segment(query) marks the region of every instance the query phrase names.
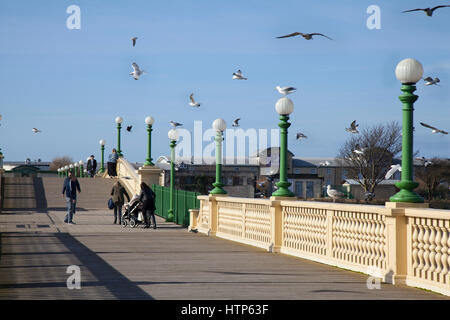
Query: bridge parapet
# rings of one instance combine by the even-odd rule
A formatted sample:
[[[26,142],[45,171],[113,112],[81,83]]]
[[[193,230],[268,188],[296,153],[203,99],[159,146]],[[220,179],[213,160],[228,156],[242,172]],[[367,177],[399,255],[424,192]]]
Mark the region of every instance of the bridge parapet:
[[[279,252],[371,275],[393,284],[400,283],[432,290],[450,296],[450,212],[446,210],[429,209],[427,204],[388,203],[384,206],[298,201],[290,199],[273,197],[268,200],[227,197],[210,195],[199,196],[200,206],[196,221],[191,221],[191,228],[195,228],[200,232],[262,248],[272,252]]]

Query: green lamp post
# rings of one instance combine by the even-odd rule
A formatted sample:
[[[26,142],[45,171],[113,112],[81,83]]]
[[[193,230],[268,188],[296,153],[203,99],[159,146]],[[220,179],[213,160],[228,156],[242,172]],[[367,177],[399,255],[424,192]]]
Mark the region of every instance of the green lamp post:
[[[413,104],[418,98],[418,96],[413,94],[416,89],[415,84],[423,77],[423,68],[421,63],[414,59],[409,58],[401,61],[397,66],[395,72],[397,78],[402,84],[401,91],[404,93],[398,97],[403,104],[402,141],[402,162],[401,181],[394,184],[401,190],[389,199],[393,202],[423,203],[424,199],[413,191],[419,184],[413,180]]]
[[[79,164],[80,163],[76,162],[74,164],[75,175],[76,177],[80,177]]]
[[[75,174],[74,169],[74,165],[72,164],[69,165],[69,170],[67,170],[72,172],[72,174]]]
[[[146,160],[144,164],[146,166],[154,166],[151,156],[151,138],[152,126],[154,122],[154,118],[150,116],[149,116],[145,118],[145,122],[147,125],[148,139],[147,152],[147,156]]]
[[[68,177],[69,166],[67,164],[64,168],[64,177]]]
[[[102,138],[99,142],[99,143],[101,147],[101,166],[99,170],[100,174],[101,173],[105,172],[104,163],[104,155],[105,145],[106,141],[103,139]]]
[[[222,149],[223,133],[226,128],[226,122],[222,119],[219,118],[214,121],[212,125],[213,128],[216,132],[215,143],[216,141],[216,180],[213,184],[214,188],[210,192],[210,194],[226,194],[227,192],[222,188],[224,185],[222,182]]]
[[[179,134],[177,130],[176,129],[172,129],[168,132],[168,136],[171,142],[170,141],[171,155],[171,164],[170,185],[170,195],[169,199],[170,203],[170,207],[168,211],[168,215],[166,221],[168,222],[172,222],[174,221],[173,206],[174,198],[173,200],[174,190],[174,177],[175,171],[174,173],[175,165],[175,149],[176,143],[179,138]]]
[[[117,117],[116,117],[115,121],[117,124],[118,135],[117,138],[117,153],[119,157],[121,157],[123,156],[121,148],[121,139],[120,135],[121,127],[121,123],[123,122],[123,118],[119,116]]]
[[[288,128],[292,125],[288,122],[289,116],[294,110],[294,105],[292,101],[287,97],[283,97],[277,101],[275,108],[277,112],[280,116],[280,122],[277,124],[280,128],[280,151],[279,158],[280,168],[279,172],[280,180],[276,185],[279,189],[272,194],[273,196],[288,197],[295,197],[294,193],[287,188],[292,184],[287,181],[287,162]]]
[[[84,163],[81,159],[78,163],[79,163],[79,173],[80,177],[83,177],[84,169],[83,167]]]

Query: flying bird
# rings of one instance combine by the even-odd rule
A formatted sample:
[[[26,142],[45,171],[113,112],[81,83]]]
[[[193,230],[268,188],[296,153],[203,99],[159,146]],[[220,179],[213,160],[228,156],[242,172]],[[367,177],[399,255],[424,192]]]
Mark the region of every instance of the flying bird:
[[[327,185],[327,195],[332,198],[333,198],[333,202],[335,202],[336,198],[341,198],[345,195],[343,193],[338,191],[339,190],[331,189],[331,185]]]
[[[141,71],[138,65],[134,62],[132,64],[133,72],[130,73],[130,75],[132,75],[135,80],[138,80],[140,76],[148,72],[146,72],[143,70]]]
[[[319,166],[329,166],[331,163],[328,161],[323,161],[325,162],[321,162],[320,161]]]
[[[247,78],[243,77],[241,70],[236,71],[238,72],[233,73],[233,75],[232,79],[243,80],[247,80]]]
[[[139,37],[133,37],[131,38],[132,42],[134,48],[135,47],[136,41],[138,38]]]
[[[296,138],[297,140],[302,139],[306,139],[307,137],[307,136],[300,132],[298,132],[296,136]]]
[[[433,85],[438,85],[436,84],[440,82],[440,79],[436,77],[434,80],[432,77],[426,77],[428,78],[424,78],[425,84],[426,86]]]
[[[308,40],[312,40],[314,35],[319,35],[327,38],[331,40],[334,40],[329,37],[323,34],[319,33],[305,33],[295,32],[290,34],[278,37],[276,38],[285,38],[292,37],[300,35],[301,36],[305,39]]]
[[[357,128],[359,125],[360,124],[356,124],[356,120],[354,120],[350,125],[350,127],[345,129],[347,132],[355,133],[359,133],[359,130],[358,132]]]
[[[295,92],[297,89],[293,87],[282,87],[278,86],[275,88],[279,91],[278,92],[286,96],[288,94]]]
[[[42,132],[42,131],[36,128],[34,128],[31,130],[35,133]]]
[[[385,174],[385,179],[387,180],[391,178],[395,173],[395,172],[400,171],[401,173],[402,169],[400,164],[395,164],[397,165],[391,165],[391,169],[387,171],[386,176]]]
[[[179,126],[182,126],[183,124],[176,122],[172,121],[168,122],[175,128]]]
[[[432,129],[432,133],[437,133],[448,134],[448,132],[444,131],[429,125],[424,123],[420,122],[421,125],[428,128]]]
[[[354,153],[359,154],[364,154],[364,153],[367,149],[367,147],[363,148],[361,148],[359,144],[356,144],[355,149],[356,150],[353,150]]]
[[[426,167],[433,164],[432,162],[428,160],[424,157],[423,157],[420,159],[423,163],[424,167]]]
[[[190,106],[195,107],[200,107],[201,103],[196,102],[193,97],[193,95],[195,94],[191,93],[190,98]]]
[[[131,132],[132,128],[132,125],[128,126],[127,126],[126,130],[129,132]]]
[[[232,126],[235,127],[239,127],[240,125],[239,124],[240,118],[238,118],[234,120]]]
[[[423,11],[425,12],[427,16],[431,17],[436,9],[446,7],[450,7],[450,5],[439,5],[441,6],[437,6],[432,8],[419,9],[421,8],[414,9],[403,11],[401,12],[403,13],[417,11]]]

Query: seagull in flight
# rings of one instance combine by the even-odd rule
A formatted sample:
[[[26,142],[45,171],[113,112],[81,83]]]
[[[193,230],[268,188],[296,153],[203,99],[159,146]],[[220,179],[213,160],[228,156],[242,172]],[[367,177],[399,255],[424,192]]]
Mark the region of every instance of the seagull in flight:
[[[400,164],[395,164],[397,165],[391,165],[391,169],[386,173],[385,178],[387,180],[391,178],[395,173],[395,172],[400,171],[401,173],[402,169]]]
[[[432,133],[437,133],[448,134],[448,132],[444,131],[429,125],[425,123],[420,122],[421,125],[428,128],[432,129]]]
[[[136,41],[138,38],[139,37],[133,37],[131,38],[132,42],[134,48],[135,47]]]
[[[306,139],[307,137],[307,136],[300,132],[298,132],[296,136],[296,138],[297,140],[302,139]]]
[[[42,132],[42,131],[36,128],[34,128],[31,130],[35,133]]]
[[[350,127],[345,129],[347,132],[355,133],[359,133],[359,130],[358,132],[357,128],[359,125],[360,124],[356,124],[356,120],[354,120],[350,125]]]
[[[355,150],[353,150],[354,153],[359,154],[364,154],[364,153],[367,149],[367,147],[363,148],[362,149],[358,143],[355,147]]]
[[[323,161],[325,162],[321,162],[320,161],[319,166],[329,166],[331,163],[328,161]]]
[[[126,130],[129,132],[131,132],[132,128],[132,125],[128,126],[127,126]]]
[[[305,39],[308,40],[312,40],[314,35],[319,35],[327,38],[331,40],[334,40],[329,37],[323,34],[319,33],[305,33],[295,32],[290,34],[278,37],[276,38],[285,38],[292,37],[300,35],[301,36]]]
[[[148,72],[146,72],[143,70],[141,71],[138,65],[134,62],[132,64],[133,72],[130,73],[130,75],[132,75],[135,80],[138,80],[140,76]]]
[[[239,121],[242,119],[238,118],[234,120],[232,126],[235,127],[239,127],[240,125],[239,126]]]
[[[425,12],[427,16],[432,17],[434,11],[439,8],[450,7],[450,5],[439,5],[441,6],[437,6],[432,8],[419,9],[421,8],[414,9],[403,11],[401,12],[403,13],[417,11],[423,11]]]
[[[286,96],[288,94],[295,92],[297,89],[293,87],[288,87],[290,86],[284,87],[276,86],[275,88],[277,89],[279,93],[284,95]]]
[[[428,77],[423,79],[425,81],[425,85],[427,86],[432,85],[438,85],[436,84],[440,82],[440,79],[436,77],[434,80],[432,77]]]
[[[182,126],[183,124],[176,122],[172,121],[168,122],[175,128],[179,126]]]
[[[335,199],[337,198],[341,198],[345,195],[343,193],[338,191],[339,190],[331,189],[331,185],[327,185],[327,195],[332,198],[333,198],[333,202],[335,202]]]
[[[247,78],[243,77],[241,70],[236,71],[238,72],[233,73],[233,75],[232,79],[243,80],[247,80]]]
[[[433,164],[432,162],[428,160],[424,157],[420,158],[420,159],[423,163],[424,167],[426,167]]]
[[[195,107],[200,107],[201,103],[196,102],[193,97],[193,95],[195,94],[191,93],[190,98],[190,106]]]

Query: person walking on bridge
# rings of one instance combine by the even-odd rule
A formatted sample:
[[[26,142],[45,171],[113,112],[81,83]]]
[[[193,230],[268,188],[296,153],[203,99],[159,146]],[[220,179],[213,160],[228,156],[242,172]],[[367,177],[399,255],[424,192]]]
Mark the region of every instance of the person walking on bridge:
[[[80,185],[76,177],[72,171],[68,171],[68,177],[64,181],[63,185],[62,194],[66,201],[67,207],[67,212],[64,221],[69,224],[74,224],[72,220],[75,213],[76,207],[76,200],[77,198],[76,191],[81,192]]]
[[[97,166],[97,162],[94,158],[94,155],[91,155],[87,163],[87,170],[88,174],[91,178],[95,176]]]
[[[130,198],[124,187],[123,187],[119,181],[117,181],[113,186],[111,193],[112,198],[114,203],[114,224],[116,224],[117,220],[117,216],[119,219],[119,224],[121,224],[122,214],[122,207],[124,203],[124,194],[127,198],[129,203],[130,199]]]
[[[140,186],[141,188],[141,192],[139,196],[139,200],[143,203],[142,208],[142,213],[144,217],[145,224],[145,228],[149,228],[150,227],[149,220],[149,216],[151,216],[152,221],[153,229],[157,229],[156,222],[154,211],[156,210],[155,201],[156,196],[154,192],[146,183],[142,182]]]

